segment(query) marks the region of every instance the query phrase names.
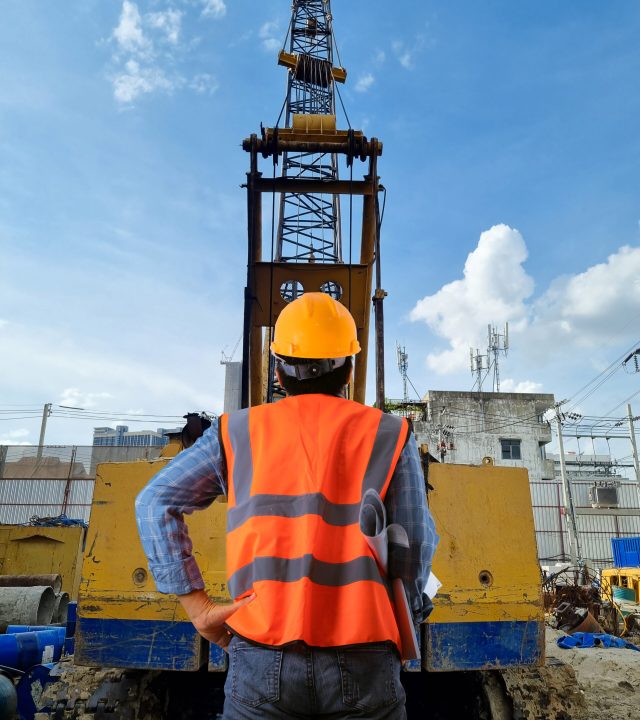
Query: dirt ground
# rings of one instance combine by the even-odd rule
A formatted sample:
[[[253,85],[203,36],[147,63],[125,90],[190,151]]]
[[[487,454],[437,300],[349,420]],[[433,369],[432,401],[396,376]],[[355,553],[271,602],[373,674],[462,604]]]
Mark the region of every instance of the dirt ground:
[[[640,653],[630,649],[611,648],[571,649],[563,649],[557,646],[556,641],[565,633],[546,627],[546,654],[571,665],[574,669],[580,688],[584,694],[589,708],[589,720],[640,720]],[[638,645],[640,641],[640,637],[636,636],[628,639]]]

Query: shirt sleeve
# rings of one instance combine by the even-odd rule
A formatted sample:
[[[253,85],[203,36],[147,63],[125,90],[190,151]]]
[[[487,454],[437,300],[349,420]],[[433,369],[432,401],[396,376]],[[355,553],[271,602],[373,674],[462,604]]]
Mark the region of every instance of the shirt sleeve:
[[[416,624],[424,621],[432,608],[432,603],[424,591],[431,571],[433,555],[439,540],[432,517],[427,505],[425,480],[415,437],[412,433],[402,452],[389,486],[385,500],[385,504],[389,524],[397,523],[406,529],[410,548],[404,549],[391,546],[389,558],[389,574],[403,579]]]
[[[218,425],[215,419],[210,426],[193,446],[179,453],[173,460],[154,476],[137,497],[135,503],[136,520],[143,548],[148,560],[149,568],[159,592],[182,595],[205,587],[200,570],[192,553],[192,546],[184,516],[207,507],[220,495],[226,493],[224,463],[218,439]]]

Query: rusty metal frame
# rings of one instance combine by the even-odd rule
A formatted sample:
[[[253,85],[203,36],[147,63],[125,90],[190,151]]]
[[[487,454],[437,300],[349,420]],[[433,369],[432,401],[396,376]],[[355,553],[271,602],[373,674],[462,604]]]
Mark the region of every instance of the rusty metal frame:
[[[242,407],[261,404],[264,400],[264,357],[269,351],[263,339],[263,328],[271,328],[284,304],[278,289],[284,280],[298,280],[307,291],[318,288],[325,282],[338,282],[343,288],[342,302],[355,314],[361,351],[356,357],[352,398],[361,403],[365,401],[374,262],[379,252],[379,237],[380,227],[378,193],[381,189],[377,168],[377,158],[382,152],[382,144],[375,138],[369,140],[354,131],[330,133],[323,140],[313,142],[313,148],[345,155],[349,166],[357,159],[368,162],[368,172],[360,181],[313,181],[291,177],[266,180],[258,168],[258,154],[275,161],[285,150],[295,152],[308,151],[310,144],[304,137],[289,134],[281,143],[277,133],[269,129],[261,139],[255,134],[243,142],[243,148],[250,154],[250,169],[247,175],[248,242],[247,279],[245,291],[242,385]],[[262,194],[266,192],[309,193],[311,184],[320,185],[323,193],[331,195],[362,195],[362,226],[358,264],[338,263],[271,263],[262,256]],[[379,309],[380,321],[376,323],[376,355],[378,369],[383,361],[383,329],[381,319],[381,303],[384,296],[377,274],[375,301]],[[376,399],[379,404],[384,404],[384,378],[378,371]]]

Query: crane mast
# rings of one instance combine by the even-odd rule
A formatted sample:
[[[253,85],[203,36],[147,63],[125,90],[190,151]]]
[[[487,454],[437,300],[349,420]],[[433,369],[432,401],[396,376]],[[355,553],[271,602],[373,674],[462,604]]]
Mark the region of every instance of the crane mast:
[[[336,91],[332,70],[334,66],[334,41],[330,0],[294,0],[288,38],[289,42],[288,51],[280,54],[279,63],[293,70],[288,73],[285,127],[291,128],[294,115],[336,116]],[[331,195],[282,193],[280,201],[276,260],[282,262],[342,262],[339,196]],[[282,176],[325,181],[338,180],[338,158],[336,153],[284,152]],[[297,294],[295,286],[288,288],[293,300]],[[291,68],[291,58],[298,58],[295,68]]]

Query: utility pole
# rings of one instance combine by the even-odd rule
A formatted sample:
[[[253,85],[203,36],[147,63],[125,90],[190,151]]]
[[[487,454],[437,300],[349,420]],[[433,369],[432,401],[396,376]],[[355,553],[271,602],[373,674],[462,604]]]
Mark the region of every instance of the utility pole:
[[[51,413],[52,403],[48,403],[44,405],[41,426],[39,441],[38,445],[37,458],[40,459],[42,455],[45,435],[47,420]]]
[[[555,408],[556,416],[560,457],[560,466],[563,489],[563,494],[565,514],[569,539],[571,562],[574,567],[582,564],[581,552],[578,539],[578,532],[576,516],[571,485],[568,479],[565,462],[562,429],[562,420],[559,403]]]
[[[636,486],[638,496],[639,508],[640,506],[640,464],[639,464],[637,447],[635,435],[634,419],[632,412],[631,405],[627,404],[628,419],[630,438],[632,447],[634,470],[635,470]]]

